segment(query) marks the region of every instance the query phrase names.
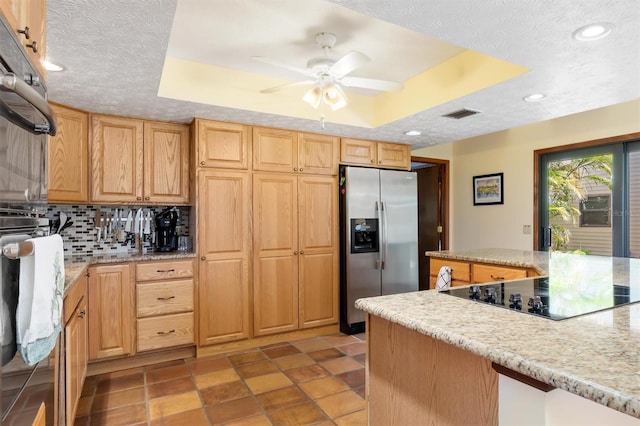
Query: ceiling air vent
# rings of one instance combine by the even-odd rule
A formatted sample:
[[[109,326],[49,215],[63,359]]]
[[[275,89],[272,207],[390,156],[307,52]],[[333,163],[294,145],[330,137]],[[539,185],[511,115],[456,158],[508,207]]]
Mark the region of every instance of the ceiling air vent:
[[[473,110],[465,108],[459,110],[443,115],[443,117],[451,118],[456,119],[460,119],[480,113],[480,111]]]

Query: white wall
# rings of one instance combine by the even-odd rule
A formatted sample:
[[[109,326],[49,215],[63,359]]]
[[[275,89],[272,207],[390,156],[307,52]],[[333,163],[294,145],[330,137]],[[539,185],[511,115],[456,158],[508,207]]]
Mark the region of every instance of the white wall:
[[[450,160],[450,249],[455,250],[496,247],[529,250],[534,247],[532,235],[523,235],[523,224],[533,225],[533,150],[632,133],[640,132],[640,98],[632,101],[582,113],[511,129],[486,135],[413,151],[412,155]],[[473,206],[472,176],[504,172],[504,205]]]

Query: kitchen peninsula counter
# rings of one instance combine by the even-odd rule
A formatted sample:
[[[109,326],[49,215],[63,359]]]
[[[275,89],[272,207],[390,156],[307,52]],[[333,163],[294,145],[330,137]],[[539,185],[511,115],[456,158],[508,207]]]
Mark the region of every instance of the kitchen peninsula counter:
[[[472,356],[480,364],[476,371],[494,363],[520,374],[595,402],[635,418],[640,418],[640,302],[560,321],[551,320],[454,297],[434,290],[424,291],[361,299],[355,305],[368,313],[367,333],[372,337],[368,355],[371,369],[384,364],[379,362],[377,352],[384,351],[385,363],[392,363],[391,356],[373,342],[381,327],[389,338],[406,332],[412,338],[432,341],[436,345],[451,347],[456,351]],[[640,292],[640,259],[631,259],[521,251],[522,255],[506,258],[501,262],[517,262],[528,267],[536,266],[546,275],[571,278],[589,285],[602,280],[609,284],[630,285]],[[478,381],[483,387],[482,395],[498,394],[495,372],[485,371],[487,377],[479,377]],[[499,251],[489,249],[485,251],[466,252],[456,259],[499,261],[494,257]],[[479,399],[478,406],[486,410],[484,419],[490,424],[497,419],[497,395],[485,408]],[[469,374],[461,366],[432,365],[430,375],[437,371],[448,371],[452,374]],[[436,360],[437,351],[427,353],[405,354],[409,357],[416,356],[416,362],[429,362],[431,353]],[[413,365],[406,360],[396,366],[393,375],[400,377],[402,368]],[[371,388],[371,410],[376,392]],[[407,376],[409,381],[414,380],[412,376],[418,373],[412,372]],[[398,349],[400,341],[396,341],[394,347]],[[469,377],[461,377],[461,381],[466,382]],[[395,407],[385,406],[387,412]],[[376,386],[374,378],[369,386]],[[464,399],[466,395],[454,395]],[[478,417],[478,423],[485,423]]]

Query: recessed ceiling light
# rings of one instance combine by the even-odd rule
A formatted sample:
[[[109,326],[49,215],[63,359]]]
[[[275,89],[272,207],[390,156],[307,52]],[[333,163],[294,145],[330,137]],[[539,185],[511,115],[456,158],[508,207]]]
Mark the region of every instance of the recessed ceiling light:
[[[546,96],[546,95],[540,93],[536,93],[527,96],[523,98],[524,101],[529,102],[537,102],[542,100],[547,97]]]
[[[60,65],[53,63],[47,60],[46,60],[44,61],[43,62],[44,67],[47,71],[58,72],[63,71],[64,69],[64,67]]]
[[[601,39],[609,35],[614,25],[610,23],[594,23],[579,28],[573,32],[573,38],[579,41],[592,41],[596,40]]]
[[[409,130],[411,131],[407,131],[403,134],[410,136],[416,136],[421,135],[421,131],[415,130]]]

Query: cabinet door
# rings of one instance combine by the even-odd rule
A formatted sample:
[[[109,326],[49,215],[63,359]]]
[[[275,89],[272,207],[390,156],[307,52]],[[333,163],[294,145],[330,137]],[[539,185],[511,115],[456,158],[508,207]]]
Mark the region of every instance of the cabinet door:
[[[345,138],[341,138],[340,145],[340,162],[348,164],[362,165],[375,166],[377,161],[376,142],[372,141]]]
[[[86,375],[88,358],[87,353],[87,319],[86,315],[87,307],[86,298],[83,297],[70,319],[65,326],[65,377],[66,381],[65,386],[66,391],[65,400],[67,424],[72,424],[75,417],[79,400]]]
[[[338,314],[339,269],[338,262],[338,198],[337,177],[313,177],[299,176],[298,195],[300,263],[299,280],[299,314],[300,328],[305,328],[338,323]]]
[[[297,231],[298,226],[297,213],[297,177],[289,174],[271,174],[263,173],[253,175],[254,246],[254,335],[265,335],[298,329],[298,254]]]
[[[48,201],[53,202],[68,203],[72,202],[79,203],[87,203],[88,199],[88,114],[75,110],[56,105],[52,105],[57,117],[58,129],[57,135],[48,139]]]
[[[339,159],[339,138],[334,136],[303,133],[298,134],[298,160],[299,172],[309,174],[318,174],[337,175]]]
[[[248,172],[203,171],[198,174],[197,221],[198,255],[200,259],[198,288],[199,294],[199,332],[198,343],[202,346],[237,340],[245,339],[250,336],[249,309],[249,265],[251,245],[250,222],[251,197],[250,188],[250,176]]]
[[[30,58],[40,74],[45,77],[46,73],[41,60],[46,57],[46,0],[0,0],[0,9],[9,25],[19,39],[27,54]],[[28,39],[25,33],[21,33],[17,31],[27,31],[25,27],[28,27]]]
[[[133,353],[132,334],[135,316],[134,309],[134,287],[129,264],[117,265],[94,266],[90,268],[89,277],[89,360],[94,360],[112,357],[128,355]]]
[[[199,167],[209,167],[239,169],[248,169],[251,156],[250,151],[251,150],[250,137],[251,130],[249,126],[238,124],[196,119],[195,122],[197,154],[197,162]]]
[[[255,127],[253,129],[253,170],[284,172],[298,172],[298,149],[297,145],[298,141],[296,132],[286,130]]]
[[[92,189],[91,200],[97,202],[142,202],[143,184],[143,122],[139,120],[107,116],[93,115],[92,120],[91,159],[92,169]]]
[[[411,160],[410,145],[378,142],[377,145],[377,153],[378,167],[410,170],[411,166],[410,164]]]
[[[144,201],[171,204],[183,204],[189,202],[189,128],[185,125],[156,122],[144,122]]]

